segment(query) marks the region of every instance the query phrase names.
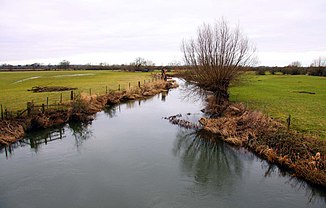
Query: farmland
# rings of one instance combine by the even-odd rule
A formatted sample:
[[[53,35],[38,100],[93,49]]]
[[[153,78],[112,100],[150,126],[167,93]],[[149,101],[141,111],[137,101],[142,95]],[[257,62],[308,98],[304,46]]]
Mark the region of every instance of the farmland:
[[[326,81],[325,77],[316,77],[301,75],[255,75],[250,73],[243,76],[241,83],[237,84],[230,89],[230,96],[232,101],[242,102],[251,109],[256,109],[262,111],[272,117],[281,120],[284,124],[289,115],[291,115],[291,127],[303,133],[308,133],[326,138]]]
[[[54,71],[10,72],[0,72],[0,104],[2,104],[4,109],[8,109],[8,111],[14,111],[24,109],[26,106],[26,102],[32,101],[37,104],[45,103],[48,96],[49,100],[49,104],[58,103],[61,98],[61,92],[63,102],[70,100],[70,91],[58,92],[52,92],[34,93],[29,90],[36,86],[62,86],[66,87],[77,88],[76,93],[104,94],[108,88],[108,90],[117,90],[118,88],[125,89],[129,87],[129,82],[131,86],[138,86],[139,80],[142,84],[146,81],[152,80],[151,73],[139,72],[121,72],[117,71],[93,70],[89,71],[85,70],[81,71]]]
[[[268,115],[285,123],[286,119],[291,115],[291,128],[298,130],[299,132],[312,134],[324,138],[326,137],[326,77],[318,77],[299,75],[256,75],[250,73],[243,76],[240,83],[238,83],[230,89],[230,97],[231,101],[242,102],[250,108],[262,111]],[[117,90],[120,84],[121,89],[129,88],[129,84],[134,87],[138,85],[138,80],[142,83],[147,82],[152,79],[151,73],[137,72],[126,72],[99,70],[83,70],[79,71],[61,71],[17,72],[0,72],[0,104],[10,111],[20,110],[26,108],[26,102],[32,101],[37,104],[45,103],[48,96],[50,104],[58,103],[62,94],[63,102],[70,100],[70,91],[34,93],[28,90],[36,86],[61,86],[77,88],[76,93],[104,94],[107,90]]]

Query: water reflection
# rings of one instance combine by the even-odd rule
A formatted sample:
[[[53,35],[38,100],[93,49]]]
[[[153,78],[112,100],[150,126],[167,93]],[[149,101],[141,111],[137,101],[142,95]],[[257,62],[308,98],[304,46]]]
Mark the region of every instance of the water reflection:
[[[174,145],[173,151],[175,155],[180,157],[182,162],[181,167],[184,172],[192,176],[197,183],[204,185],[210,184],[216,186],[231,187],[233,184],[236,178],[241,178],[242,174],[243,164],[236,152],[235,149],[217,139],[216,139],[209,134],[202,131],[195,132],[190,130],[182,130],[181,128],[177,134],[177,139]]]
[[[282,169],[275,165],[264,162],[263,164],[262,162],[262,167],[265,171],[264,177],[273,177],[276,175],[279,177],[285,177],[289,179],[286,181],[286,185],[287,184],[298,191],[298,192],[303,191],[305,192],[305,197],[306,195],[309,204],[320,204],[325,203],[326,205],[326,190],[324,190],[319,187],[308,183],[295,177],[290,176],[288,172],[286,170],[282,170]]]
[[[73,136],[75,140],[75,144],[77,148],[77,149],[82,145],[84,141],[92,137],[93,133],[93,132],[90,127],[90,124],[81,122],[70,122],[69,125],[69,127],[72,132],[72,136]]]
[[[55,128],[49,128],[40,130],[33,132],[28,133],[25,138],[19,141],[8,146],[4,147],[0,149],[0,154],[4,154],[7,159],[12,156],[14,152],[17,148],[29,146],[36,154],[42,146],[66,138],[67,131],[70,131],[72,135],[75,140],[75,145],[78,149],[82,144],[86,140],[92,137],[93,133],[90,127],[90,124],[79,122],[71,122],[67,124],[67,125]]]
[[[35,133],[28,133],[25,137],[24,139],[20,140],[17,142],[4,147],[0,149],[0,153],[2,154],[4,153],[7,159],[12,156],[15,150],[16,149],[21,147],[30,146],[30,148],[34,150],[34,152],[38,152],[40,147],[44,144],[47,145],[47,144],[57,140],[61,140],[66,137],[65,134],[65,130],[63,126],[55,128],[51,128],[40,130]]]
[[[304,192],[307,200],[307,204],[321,204],[326,203],[326,190],[311,185],[306,182],[291,176],[287,171],[256,157],[254,154],[243,148],[236,148],[220,140],[213,135],[202,131],[198,131],[179,129],[173,149],[173,153],[181,159],[181,170],[189,177],[193,178],[194,186],[195,186],[194,190],[197,191],[196,185],[201,187],[201,193],[203,187],[207,187],[209,192],[219,192],[219,190],[230,193],[234,191],[240,183],[238,182],[244,179],[244,175],[248,174],[248,168],[244,165],[256,163],[261,164],[261,169],[253,170],[258,173],[261,172],[261,177],[270,178],[277,181],[280,177],[285,178],[285,184],[287,184],[299,192]]]
[[[117,116],[117,108],[119,108],[119,106],[108,106],[104,108],[103,111],[109,118],[112,118]]]

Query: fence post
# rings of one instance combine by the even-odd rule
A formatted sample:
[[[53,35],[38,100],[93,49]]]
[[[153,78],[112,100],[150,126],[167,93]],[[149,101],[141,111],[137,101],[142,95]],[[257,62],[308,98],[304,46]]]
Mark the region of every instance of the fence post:
[[[60,95],[60,103],[62,103],[62,92]]]
[[[287,121],[287,129],[290,130],[291,119],[291,115],[289,113],[289,116],[286,121]]]
[[[74,98],[73,91],[71,91],[70,98],[72,101]]]
[[[47,96],[46,104],[46,108],[48,108],[49,104],[49,98]],[[43,103],[42,106],[44,105]]]
[[[33,106],[33,103],[31,102],[27,102],[27,115],[30,116],[31,115],[31,111]]]
[[[138,81],[138,86],[140,89],[140,81]]]
[[[121,90],[120,83],[118,88],[119,92]]]
[[[3,109],[3,105],[1,103],[1,117],[2,121],[4,118]]]
[[[90,87],[89,91],[90,97],[92,94],[91,88]]]

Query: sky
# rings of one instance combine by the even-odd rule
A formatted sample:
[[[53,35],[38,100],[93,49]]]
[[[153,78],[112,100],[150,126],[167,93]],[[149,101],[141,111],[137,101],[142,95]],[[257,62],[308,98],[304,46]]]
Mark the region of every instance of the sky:
[[[68,60],[72,64],[129,64],[138,57],[153,61],[157,65],[166,65],[170,63],[182,63],[182,54],[180,47],[182,40],[191,38],[196,36],[198,27],[204,23],[213,24],[223,17],[231,27],[239,26],[242,31],[257,48],[258,65],[271,66],[285,66],[294,61],[300,61],[303,66],[310,65],[315,58],[326,57],[326,0],[320,0],[204,0],[0,0],[0,64],[29,64],[33,63],[56,64],[63,60]]]

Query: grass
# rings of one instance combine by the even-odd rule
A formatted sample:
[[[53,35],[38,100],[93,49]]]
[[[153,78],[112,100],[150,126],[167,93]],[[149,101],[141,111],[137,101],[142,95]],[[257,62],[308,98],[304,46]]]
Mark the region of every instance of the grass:
[[[49,99],[49,103],[52,104],[60,102],[60,97],[62,92],[63,101],[68,101],[70,98],[70,91],[58,92],[54,92],[34,93],[28,90],[35,86],[59,86],[74,87],[78,88],[77,93],[90,93],[90,88],[92,94],[105,94],[106,90],[106,86],[110,90],[117,90],[120,84],[121,89],[129,88],[129,81],[132,86],[138,86],[138,80],[143,84],[145,79],[147,81],[152,80],[151,73],[139,72],[124,72],[97,70],[97,71],[93,70],[91,71],[61,71],[17,72],[0,72],[0,104],[2,104],[4,109],[6,108],[10,111],[15,111],[25,109],[27,102],[32,101],[37,104],[46,103],[47,96]]]
[[[289,115],[291,115],[291,127],[299,132],[306,133],[318,136],[324,139],[326,138],[326,77],[320,77],[300,75],[255,75],[251,73],[243,75],[243,81],[241,84],[231,87],[230,92],[230,99],[233,101],[239,101],[244,103],[251,109],[257,109],[272,117],[281,120],[284,124]],[[316,94],[298,93],[301,91],[309,92],[313,92]]]

